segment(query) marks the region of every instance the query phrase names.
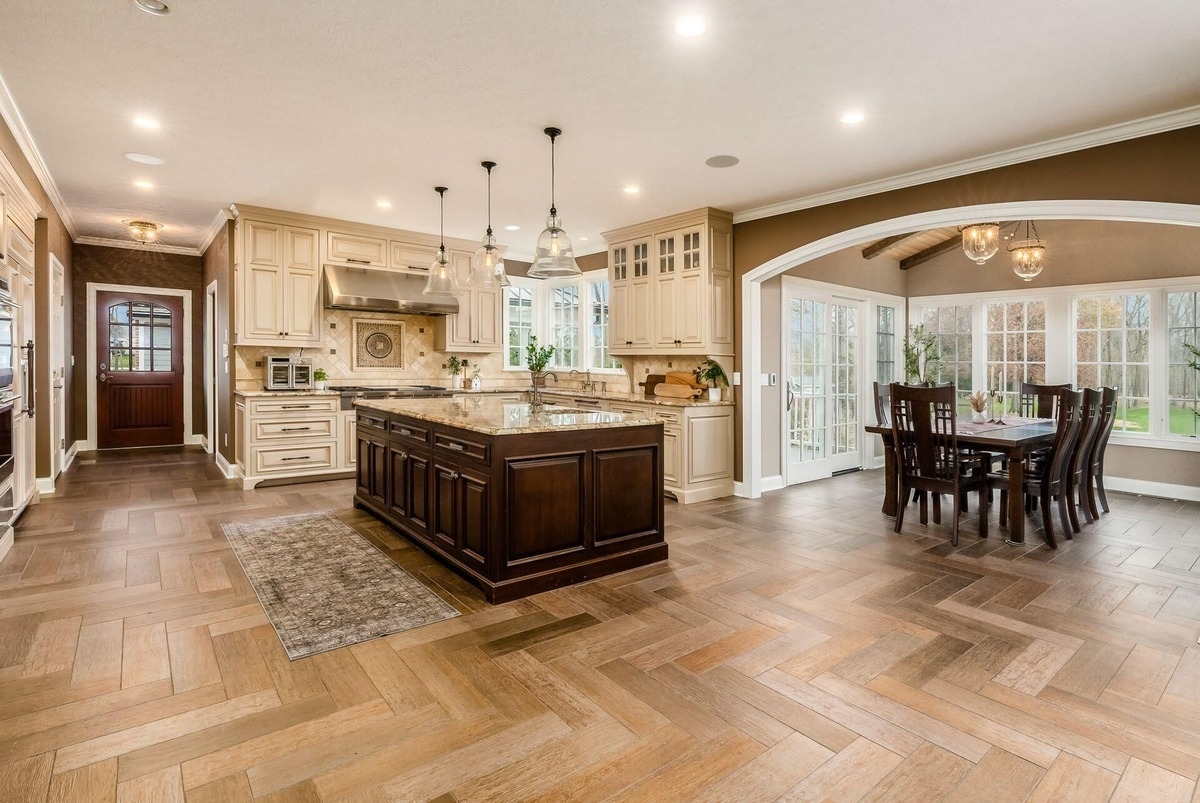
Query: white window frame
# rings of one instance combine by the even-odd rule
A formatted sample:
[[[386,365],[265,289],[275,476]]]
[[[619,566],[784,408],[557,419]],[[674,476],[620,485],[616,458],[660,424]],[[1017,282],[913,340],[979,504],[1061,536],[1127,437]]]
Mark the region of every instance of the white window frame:
[[[553,289],[576,284],[579,288],[578,321],[579,353],[584,356],[583,365],[563,365],[552,360],[548,370],[570,370],[589,371],[593,374],[625,376],[625,368],[600,368],[588,366],[599,361],[591,344],[590,310],[591,284],[609,281],[607,268],[583,273],[579,278],[544,280],[532,279],[525,277],[509,277],[513,286],[530,289],[532,296],[532,334],[537,336],[540,346],[555,343],[553,327]],[[503,298],[504,360],[504,371],[523,372],[528,370],[524,364],[524,354],[520,355],[522,365],[508,365],[508,339],[510,327],[509,305],[506,292]]]
[[[976,376],[985,376],[986,360],[985,304],[990,301],[1007,300],[1044,300],[1046,305],[1046,383],[1075,382],[1077,371],[1074,311],[1076,298],[1141,293],[1150,294],[1150,432],[1145,434],[1113,432],[1110,442],[1116,445],[1200,452],[1200,438],[1183,435],[1170,435],[1168,429],[1168,396],[1166,296],[1170,292],[1195,292],[1200,290],[1200,275],[1188,277],[982,292],[908,298],[911,320],[918,320],[922,306],[973,303],[973,354]],[[1068,348],[1051,348],[1050,343],[1063,342],[1064,337],[1070,343]]]

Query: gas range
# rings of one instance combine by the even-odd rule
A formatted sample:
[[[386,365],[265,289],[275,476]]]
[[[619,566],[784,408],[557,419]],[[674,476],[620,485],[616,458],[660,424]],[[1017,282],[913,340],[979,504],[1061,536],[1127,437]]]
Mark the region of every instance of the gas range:
[[[353,409],[353,403],[355,399],[409,398],[449,398],[453,396],[453,391],[442,386],[424,385],[376,386],[342,385],[344,386],[329,386],[328,390],[338,392],[341,397],[341,409],[346,410]]]

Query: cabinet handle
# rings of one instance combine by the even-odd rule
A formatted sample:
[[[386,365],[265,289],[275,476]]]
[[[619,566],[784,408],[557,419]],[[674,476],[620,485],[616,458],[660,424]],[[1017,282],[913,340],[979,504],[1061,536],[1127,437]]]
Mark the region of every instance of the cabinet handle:
[[[443,445],[447,448],[457,451],[465,451],[465,447],[463,444],[451,442],[447,442]]]
[[[402,428],[397,431],[402,435],[405,436],[411,436],[412,432],[410,429]]]
[[[308,409],[312,406],[308,404],[301,405],[282,405],[280,409]]]
[[[372,263],[368,260],[359,259],[353,258],[346,258],[346,261],[352,263],[357,264],[368,265]]]
[[[455,480],[459,479],[461,475],[457,472],[453,471],[448,475],[450,480]]]
[[[312,427],[307,426],[303,427],[285,427],[280,430],[284,432],[295,431],[309,431]]]
[[[291,457],[285,458],[281,458],[281,461],[287,461],[308,460],[312,458],[309,454],[304,456]]]
[[[408,459],[409,455],[404,452],[398,452],[397,456],[399,460],[404,461]]]

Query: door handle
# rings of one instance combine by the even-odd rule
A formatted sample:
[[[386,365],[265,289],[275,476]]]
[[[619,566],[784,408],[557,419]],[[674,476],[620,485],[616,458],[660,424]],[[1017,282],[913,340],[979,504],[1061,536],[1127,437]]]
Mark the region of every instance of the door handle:
[[[789,381],[787,384],[787,395],[786,410],[790,411],[792,408],[795,396],[795,395],[792,389],[792,383]]]
[[[106,382],[107,378],[107,376],[105,373],[101,372],[98,378],[100,382]]]

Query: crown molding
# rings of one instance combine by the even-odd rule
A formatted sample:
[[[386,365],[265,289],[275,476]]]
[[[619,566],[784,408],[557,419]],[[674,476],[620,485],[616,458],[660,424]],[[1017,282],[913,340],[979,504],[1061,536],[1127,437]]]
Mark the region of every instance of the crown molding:
[[[1151,135],[1200,124],[1200,105],[1182,109],[1079,133],[955,162],[937,167],[907,173],[734,213],[732,221],[736,224],[941,180]]]
[[[220,209],[217,213],[202,237],[197,250],[202,256],[205,253],[213,241],[225,227],[228,221],[232,220],[236,217],[231,209]]]
[[[193,256],[203,256],[202,251],[193,247],[175,246],[158,243],[144,244],[128,240],[87,236],[73,238],[75,244],[108,247],[139,251],[152,251],[164,253]]]
[[[78,241],[78,230],[71,214],[19,111],[15,101],[2,75],[0,75],[0,115],[8,126],[22,153],[27,160],[62,221],[73,241]]]

